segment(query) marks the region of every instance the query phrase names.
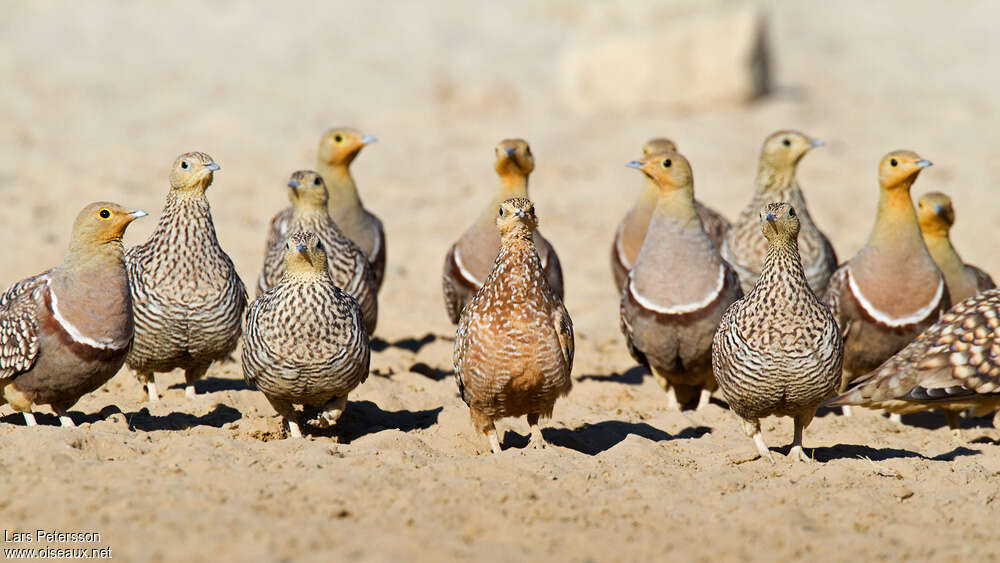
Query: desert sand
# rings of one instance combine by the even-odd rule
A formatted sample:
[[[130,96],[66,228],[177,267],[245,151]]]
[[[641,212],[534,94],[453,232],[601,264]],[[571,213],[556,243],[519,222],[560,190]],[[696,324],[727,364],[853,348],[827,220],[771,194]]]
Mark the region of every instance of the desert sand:
[[[625,561],[673,558],[687,560],[962,560],[1000,557],[1000,542],[991,529],[998,510],[1000,451],[987,419],[964,419],[971,442],[956,444],[940,415],[906,416],[902,427],[869,410],[849,419],[823,411],[804,435],[815,464],[750,460],[754,449],[722,402],[686,415],[667,410],[664,393],[628,358],[618,326],[618,304],[607,261],[612,231],[642,180],[624,165],[650,136],[672,136],[694,165],[697,196],[733,218],[750,197],[760,141],[773,130],[794,127],[828,142],[805,158],[798,173],[813,216],[845,260],[863,244],[874,218],[877,159],[893,148],[912,148],[936,163],[915,184],[914,195],[939,189],[952,195],[958,217],[953,241],[966,260],[1000,274],[1000,255],[994,252],[1000,208],[995,199],[1000,36],[994,32],[1000,6],[985,1],[946,7],[934,2],[764,3],[776,81],[772,95],[747,104],[578,112],[566,106],[557,86],[560,60],[575,45],[667,25],[672,10],[651,4],[510,1],[495,3],[307,3],[252,6],[241,3],[6,2],[0,29],[0,234],[4,287],[60,261],[74,215],[88,201],[111,200],[152,213],[128,231],[126,245],[146,240],[164,200],[169,165],[182,151],[205,150],[223,166],[209,192],[219,236],[249,286],[259,272],[267,219],[286,202],[285,180],[293,170],[312,167],[319,134],[330,125],[353,125],[380,138],[355,161],[354,173],[367,206],[385,220],[389,248],[371,376],[355,393],[337,431],[315,431],[305,440],[284,440],[280,421],[261,394],[245,386],[238,363],[214,366],[195,400],[185,400],[180,373],[159,375],[163,399],[152,406],[127,370],[72,409],[80,428],[62,430],[48,408],[39,409],[39,427],[27,429],[9,406],[0,407],[0,527],[9,533],[39,529],[101,533],[96,544],[1,543],[0,547],[110,547],[121,560],[485,560]],[[547,450],[528,450],[524,419],[500,424],[506,451],[496,457],[472,428],[450,372],[453,330],[443,311],[439,277],[444,252],[490,197],[493,143],[513,135],[529,139],[538,162],[531,186],[544,233],[563,257],[568,307],[576,326],[575,387],[546,424]],[[770,446],[787,455],[792,422],[770,419],[763,426]],[[620,64],[659,64],[668,73],[683,66],[666,54],[623,60]]]

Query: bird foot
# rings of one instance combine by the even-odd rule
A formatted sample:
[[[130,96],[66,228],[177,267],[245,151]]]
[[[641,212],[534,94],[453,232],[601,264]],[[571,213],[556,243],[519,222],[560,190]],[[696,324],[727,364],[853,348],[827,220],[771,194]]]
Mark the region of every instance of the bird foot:
[[[789,453],[789,456],[796,461],[809,463],[813,461],[808,456],[801,445],[797,445],[792,447]]]
[[[710,403],[712,392],[707,389],[702,388],[700,392],[699,400],[695,410],[700,411],[707,407]]]
[[[852,406],[848,405],[844,405],[843,407],[842,405],[842,416],[848,417],[853,416],[853,411]]]
[[[190,399],[194,399],[197,395],[194,384],[188,384],[185,388],[186,397]]]
[[[901,414],[899,413],[888,413],[888,418],[890,421],[898,424],[902,424]]]
[[[535,449],[545,449],[548,445],[539,432],[537,435],[534,435],[530,438],[528,446]]]
[[[303,437],[298,423],[290,419],[286,419],[290,436],[292,438],[301,438]]]
[[[502,450],[500,442],[499,437],[495,429],[490,433],[489,437],[489,441],[491,448],[493,454],[499,455]]]
[[[774,464],[775,462],[773,457],[768,447],[763,439],[762,433],[758,431],[753,436],[753,441],[761,458],[768,460],[770,463]]]
[[[675,389],[671,387],[666,387],[667,399],[667,408],[672,411],[681,411],[681,406],[677,398]]]
[[[332,427],[339,419],[346,408],[347,398],[346,396],[336,398],[326,403],[323,408],[315,418],[308,422],[320,428]]]
[[[60,414],[59,419],[61,427],[68,428],[75,428],[75,424],[70,416],[66,414]]]
[[[951,431],[953,438],[960,444],[966,444],[967,442],[961,428],[952,428]]]
[[[159,401],[159,398],[155,382],[150,381],[146,384],[146,388],[148,396],[149,402],[154,403]]]
[[[37,423],[33,414],[29,411],[25,411],[22,413],[26,424],[26,426],[30,427],[37,426]]]

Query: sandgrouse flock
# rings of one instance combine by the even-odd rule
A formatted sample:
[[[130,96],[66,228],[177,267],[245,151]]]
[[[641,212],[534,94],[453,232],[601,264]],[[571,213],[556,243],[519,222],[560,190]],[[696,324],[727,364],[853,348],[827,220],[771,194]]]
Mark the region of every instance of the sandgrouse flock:
[[[811,217],[796,171],[804,156],[823,142],[798,131],[780,130],[764,139],[751,200],[733,223],[695,198],[693,167],[671,139],[650,138],[638,159],[627,164],[643,174],[638,197],[617,226],[611,241],[611,274],[619,296],[619,320],[628,353],[663,387],[669,409],[703,409],[717,389],[755,445],[756,455],[774,463],[759,423],[766,416],[788,416],[795,422],[790,458],[810,462],[801,439],[819,406],[863,406],[898,413],[941,410],[960,440],[960,413],[980,416],[1000,408],[1000,290],[985,271],[964,262],[948,236],[956,215],[948,195],[927,192],[914,207],[910,189],[930,162],[912,151],[896,150],[878,163],[878,207],[867,243],[845,263],[839,263],[833,246]],[[63,426],[73,426],[68,409],[128,365],[151,402],[160,400],[154,375],[183,369],[188,398],[214,363],[234,360],[238,350],[245,381],[262,392],[296,439],[312,427],[334,427],[348,407],[348,396],[367,379],[387,254],[384,224],[363,205],[349,166],[374,137],[343,126],[322,134],[315,169],[295,171],[286,182],[290,206],[275,214],[268,225],[256,299],[252,301],[215,232],[207,192],[220,166],[206,153],[188,152],[173,161],[164,208],[149,241],[126,250],[121,240],[128,224],[147,213],[102,201],[85,206],[73,224],[68,252],[60,265],[16,283],[0,295],[0,397],[34,427],[33,406],[49,404]],[[536,160],[527,141],[517,138],[500,141],[493,150],[497,184],[481,213],[445,253],[441,280],[446,313],[456,328],[453,363],[459,398],[467,404],[473,426],[496,455],[503,450],[497,420],[526,416],[533,448],[547,446],[539,421],[552,416],[557,399],[571,391],[575,344],[559,255],[538,229],[540,222],[527,188]]]

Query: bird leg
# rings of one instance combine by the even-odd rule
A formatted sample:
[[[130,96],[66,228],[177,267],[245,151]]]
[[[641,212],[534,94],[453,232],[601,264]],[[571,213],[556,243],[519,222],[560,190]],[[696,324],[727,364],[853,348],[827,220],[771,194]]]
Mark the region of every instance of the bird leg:
[[[267,396],[266,397],[277,413],[282,416],[288,428],[289,434],[291,438],[302,438],[301,430],[298,423],[299,416],[291,402]]]
[[[285,417],[284,419],[288,427],[289,434],[291,438],[301,438],[303,437],[298,423],[294,419],[293,417]]]
[[[544,449],[547,445],[547,443],[543,437],[538,423],[540,416],[539,414],[527,414],[527,420],[530,428],[531,436],[529,443],[529,447],[532,447],[536,449]]]
[[[951,430],[953,437],[960,442],[964,443],[963,435],[959,416],[959,412],[953,411],[943,411],[949,427]]]
[[[851,405],[845,405],[843,406],[842,407],[842,416],[848,417],[853,416],[853,410]]]
[[[788,455],[797,461],[810,463],[811,459],[805,453],[802,446],[802,438],[804,429],[809,425],[815,413],[805,413],[794,416],[793,444]]]
[[[695,410],[701,410],[709,405],[712,393],[709,389],[703,388],[700,391],[699,400]]]
[[[37,423],[34,416],[32,412],[28,411],[23,411],[22,414],[25,420],[26,426],[30,427],[37,426]]]
[[[321,411],[314,419],[308,422],[318,427],[324,428],[333,426],[342,415],[347,406],[347,396],[346,392],[343,396],[335,398],[329,401],[322,407]]]
[[[483,413],[474,407],[470,407],[470,416],[475,429],[488,436],[491,449],[494,454],[500,454],[502,450],[500,440],[493,420]]]
[[[742,421],[744,431],[748,437],[752,438],[760,457],[769,461],[773,464],[774,460],[763,438],[761,429],[759,419],[748,420],[744,419]]]
[[[148,396],[149,403],[158,402],[159,398],[155,382],[155,374],[150,372],[136,372],[135,374],[138,381],[145,386]]]
[[[57,407],[53,406],[53,411],[54,409],[57,415],[58,415],[61,427],[66,428],[74,428],[75,425],[66,408]]]
[[[204,376],[209,366],[204,364],[203,366],[199,366],[185,370],[185,376],[186,384],[185,393],[187,398],[191,399],[195,398],[197,394],[195,389],[194,382]]]

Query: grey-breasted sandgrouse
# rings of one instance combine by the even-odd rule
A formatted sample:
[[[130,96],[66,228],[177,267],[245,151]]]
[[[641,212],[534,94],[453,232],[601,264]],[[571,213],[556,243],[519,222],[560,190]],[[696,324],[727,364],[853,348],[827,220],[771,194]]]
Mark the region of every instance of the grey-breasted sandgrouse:
[[[448,250],[444,263],[442,280],[444,300],[449,318],[454,324],[458,323],[462,309],[481,286],[491,269],[500,247],[500,238],[495,225],[497,210],[502,202],[514,198],[528,198],[528,180],[535,163],[529,144],[522,139],[506,139],[495,147],[495,169],[500,181],[493,198],[479,217]],[[535,230],[533,237],[534,243],[550,288],[561,301],[564,297],[562,268],[553,246]]]
[[[874,226],[865,245],[835,272],[831,279],[825,299],[840,327],[845,344],[841,391],[854,379],[871,371],[898,352],[923,331],[931,326],[950,305],[948,290],[944,278],[924,244],[909,191],[920,172],[932,164],[912,151],[894,151],[882,158],[879,168],[879,199]]]
[[[759,275],[767,249],[767,242],[760,232],[759,223],[759,211],[768,203],[787,202],[797,210],[801,227],[798,239],[801,260],[806,277],[811,287],[818,296],[823,297],[830,277],[838,265],[835,252],[827,237],[817,228],[810,215],[802,192],[796,177],[797,166],[804,155],[814,148],[823,145],[822,140],[811,138],[797,131],[778,131],[765,139],[761,151],[753,198],[728,231],[722,249],[722,255],[736,270],[740,277],[744,292],[749,292]]]
[[[45,272],[17,282],[0,296],[0,404],[5,402],[23,414],[28,427],[36,424],[31,409],[34,404],[49,404],[58,415],[62,426],[74,426],[67,411],[85,394],[94,391],[115,375],[123,364],[133,337],[133,317],[131,297],[123,259],[122,236],[127,226],[135,219],[146,215],[144,211],[128,210],[114,203],[100,202],[88,205],[78,215],[74,224],[67,254],[61,264]]]
[[[230,259],[219,244],[206,194],[219,167],[208,154],[198,152],[181,154],[174,162],[169,178],[170,189],[157,226],[147,242],[129,249],[124,255],[135,313],[135,338],[126,363],[146,387],[150,401],[158,401],[154,374],[179,368],[185,371],[186,396],[195,397],[194,381],[204,376],[212,362],[228,359],[238,343],[242,333],[241,323],[247,303],[247,292]]]
[[[330,215],[344,234],[367,255],[375,280],[377,290],[383,282],[386,263],[386,239],[382,221],[364,207],[350,169],[352,163],[362,149],[369,144],[376,142],[376,138],[347,127],[338,127],[327,130],[320,139],[316,169],[324,179],[329,195],[328,205]],[[288,206],[271,219],[266,246],[270,248],[289,234],[289,222],[292,216],[292,208]]]
[[[616,229],[611,251],[611,269],[616,286],[620,293],[624,285],[626,276],[634,263],[642,246],[651,218],[659,200],[659,187],[651,178],[645,176],[636,202],[623,218]],[[730,226],[729,220],[714,210],[695,199],[695,208],[705,230],[717,248],[721,248],[726,233]],[[653,154],[678,151],[676,145],[672,140],[665,138],[652,138],[642,147],[643,157]]]
[[[327,272],[329,257],[318,235],[310,232],[299,231],[286,236],[282,245],[286,264],[279,282],[254,300],[249,308],[242,355],[242,366],[246,381],[261,390],[275,409],[286,420],[291,437],[302,437],[294,404],[318,410],[311,423],[321,427],[331,426],[338,420],[346,407],[348,394],[368,378],[370,358],[369,339],[360,305],[352,296],[335,285]]]
[[[289,230],[266,249],[264,264],[258,280],[258,295],[278,283],[284,274],[286,261],[286,241],[291,234],[301,231],[313,232],[322,243],[329,262],[328,274],[335,285],[354,297],[361,307],[369,335],[373,333],[377,322],[377,288],[373,272],[363,251],[343,233],[329,214],[327,202],[328,194],[323,178],[315,171],[298,171],[292,174],[287,184],[293,212],[287,224]]]
[[[774,461],[762,435],[759,419],[769,416],[789,416],[794,420],[794,434],[790,456],[799,461],[810,461],[802,448],[802,435],[821,403],[834,395],[839,384],[844,347],[839,328],[834,318],[809,285],[803,269],[796,238],[800,231],[800,219],[793,207],[786,203],[767,204],[761,214],[761,230],[768,243],[760,278],[750,292],[727,311],[715,335],[712,356],[715,377],[730,408],[741,419],[745,433],[752,438],[761,457]]]
[[[958,303],[982,291],[996,287],[994,280],[988,274],[978,267],[964,263],[950,241],[949,232],[955,221],[955,215],[951,200],[947,195],[940,192],[932,192],[922,195],[918,202],[918,220],[925,245],[944,276],[952,303]]]
[[[975,416],[981,416],[1000,407],[1000,290],[991,289],[962,301],[941,316],[940,320],[879,367],[854,381],[846,391],[829,402],[830,407],[856,405],[886,410],[892,413],[903,414],[932,409],[943,411],[954,434],[960,438],[959,413],[967,409]],[[994,427],[1000,428],[1000,413],[993,420]]]
[[[557,398],[568,393],[573,385],[570,377],[574,353],[574,340],[572,322],[561,300],[549,287],[532,237],[538,223],[532,203],[524,198],[514,198],[501,203],[498,207],[496,225],[501,234],[500,248],[491,270],[462,313],[457,332],[453,358],[460,395],[469,407],[475,430],[487,435],[493,452],[500,453],[501,446],[494,422],[500,418],[526,416],[531,430],[531,445],[538,449],[545,445],[538,423],[539,419],[550,417]]]
[[[658,186],[659,198],[650,219],[644,242],[633,267],[627,276],[620,303],[621,328],[631,355],[652,374],[667,393],[672,408],[686,409],[705,406],[717,386],[712,371],[711,353],[713,336],[722,316],[730,305],[742,296],[738,276],[722,258],[705,229],[695,207],[693,177],[690,165],[686,158],[675,152],[662,152],[649,155],[628,165],[639,170]]]

